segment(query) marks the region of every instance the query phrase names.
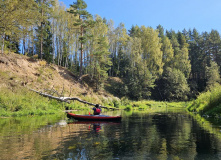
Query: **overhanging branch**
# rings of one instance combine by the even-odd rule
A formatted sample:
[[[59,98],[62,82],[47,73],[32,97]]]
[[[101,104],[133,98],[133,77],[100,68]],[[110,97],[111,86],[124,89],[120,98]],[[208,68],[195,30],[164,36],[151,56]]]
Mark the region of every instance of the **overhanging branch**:
[[[95,106],[96,104],[85,101],[80,99],[81,98],[71,97],[58,97],[50,95],[49,94],[34,90],[35,89],[30,89],[30,90],[35,92],[43,96],[58,100],[59,101],[63,102],[70,103],[70,99],[71,100],[75,101],[76,100],[82,103],[90,105]],[[101,106],[100,107],[102,108],[116,110],[120,110],[117,108],[109,107]]]

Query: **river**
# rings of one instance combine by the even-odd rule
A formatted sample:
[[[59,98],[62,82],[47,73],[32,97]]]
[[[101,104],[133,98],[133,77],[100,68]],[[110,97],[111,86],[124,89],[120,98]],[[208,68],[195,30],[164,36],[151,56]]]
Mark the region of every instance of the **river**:
[[[0,118],[0,160],[13,160],[30,159],[35,160],[62,159],[66,160],[85,159],[103,159],[111,160],[119,159],[132,160],[137,159],[141,160],[172,159],[195,160],[210,159],[221,159],[221,130],[219,123],[213,124],[206,119],[195,115],[191,115],[183,109],[174,109],[170,110],[165,110],[154,112],[135,111],[131,112],[122,111],[118,112],[107,112],[103,114],[114,115],[122,114],[122,122],[102,122],[98,123],[88,122],[77,122],[68,120],[65,114],[59,115],[22,117],[18,118]]]

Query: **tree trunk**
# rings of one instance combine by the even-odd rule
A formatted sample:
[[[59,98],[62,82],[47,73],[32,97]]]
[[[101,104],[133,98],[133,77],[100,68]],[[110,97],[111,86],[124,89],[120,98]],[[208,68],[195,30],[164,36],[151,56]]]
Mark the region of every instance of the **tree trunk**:
[[[58,100],[59,101],[70,103],[69,100],[74,100],[72,101],[76,100],[82,103],[95,106],[96,104],[91,103],[80,99],[81,98],[71,97],[57,97],[50,95],[46,93],[44,93],[31,89],[29,89],[43,96]],[[110,107],[100,106],[102,108],[111,109],[116,110],[120,110],[118,108],[114,108]]]
[[[54,25],[55,27],[54,23],[55,23],[53,18],[52,25],[52,48],[53,52],[52,50],[53,54],[53,58],[52,62],[54,65],[55,61],[55,41],[54,40],[55,32]]]
[[[3,36],[2,48],[1,52],[2,50],[2,55],[4,51],[4,45],[5,37],[5,33],[4,31]]]
[[[43,25],[44,21],[43,14],[44,16],[43,8],[41,10],[42,21],[41,24],[41,31],[40,44],[40,58],[42,61],[43,49]],[[43,6],[44,0],[42,2],[42,6]]]
[[[58,36],[56,36],[56,40],[57,52],[57,63],[59,67],[59,57],[60,59],[59,49]]]
[[[23,38],[23,55],[25,55],[25,42],[26,44],[25,39],[25,35]]]
[[[40,58],[42,61],[43,48],[43,24],[42,23],[44,22],[41,22],[41,31],[40,44]]]
[[[82,70],[83,56],[83,42],[81,42],[81,49],[80,62],[80,78],[82,75]],[[81,37],[83,37],[83,26],[81,26]]]

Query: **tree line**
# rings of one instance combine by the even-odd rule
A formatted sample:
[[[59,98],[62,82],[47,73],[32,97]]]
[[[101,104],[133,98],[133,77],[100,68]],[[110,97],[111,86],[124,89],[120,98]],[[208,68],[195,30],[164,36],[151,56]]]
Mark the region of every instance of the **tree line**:
[[[113,21],[102,18],[98,15],[92,16],[87,10],[87,4],[82,0],[77,0],[67,8],[57,0],[6,0],[0,2],[0,34],[1,52],[11,51],[31,56],[36,56],[40,59],[44,59],[49,63],[53,63],[67,68],[80,77],[86,74],[96,81],[96,89],[102,89],[106,81],[109,77],[119,77],[123,82],[112,86],[113,93],[120,97],[127,97],[131,99],[179,100],[187,100],[193,98],[202,91],[207,90],[220,83],[221,49],[221,38],[219,33],[216,29],[209,32],[199,33],[196,29],[192,29],[175,32],[174,30],[164,30],[163,26],[159,25],[155,29],[151,27],[141,26],[132,26],[128,32],[122,22],[116,28]]]

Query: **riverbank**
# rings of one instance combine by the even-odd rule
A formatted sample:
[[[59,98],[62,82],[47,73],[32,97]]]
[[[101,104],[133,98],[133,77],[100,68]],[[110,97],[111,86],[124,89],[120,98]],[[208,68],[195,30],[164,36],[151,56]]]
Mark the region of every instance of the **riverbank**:
[[[83,110],[90,111],[92,107],[81,103],[76,101],[75,101],[71,103],[60,102],[56,100],[47,98],[40,95],[25,88],[18,87],[11,90],[7,88],[1,88],[0,95],[0,117],[15,117],[33,115],[40,115],[55,114],[62,113],[65,109],[76,110]],[[137,111],[150,112],[156,112],[156,111],[168,108],[172,108],[180,107],[185,108],[187,104],[185,103],[187,102],[163,102],[149,101],[145,101],[131,102],[127,100],[123,100],[125,101],[114,101],[111,103],[105,105],[107,105],[116,107],[123,110]]]
[[[190,112],[196,112],[202,115],[218,116],[219,118],[221,115],[221,85],[217,85],[215,86],[206,92],[202,93],[198,96],[196,100],[193,100],[187,108]]]
[[[72,72],[65,68],[52,64],[47,64],[46,62],[22,55],[13,53],[9,53],[5,54],[1,54],[0,59],[0,116],[4,117],[28,115],[35,115],[52,114],[60,112],[66,109],[85,110],[91,109],[88,105],[85,105],[76,101],[70,104],[61,102],[43,97],[33,92],[28,89],[33,89],[42,92],[46,92],[58,97],[76,97],[89,102],[97,104],[101,104],[108,107],[108,106],[112,107],[120,101],[120,99],[112,95],[104,90],[99,91],[95,91],[93,83],[89,82],[87,75],[82,76],[80,81]]]
[[[77,103],[67,104],[69,103],[64,103],[54,100],[49,99],[45,97],[43,97],[35,93],[28,90],[28,89],[24,88],[9,90],[6,88],[1,88],[0,97],[0,116],[3,117],[14,117],[32,115],[40,115],[53,114],[57,114],[63,111],[67,107],[74,109],[81,108],[81,110],[87,110],[88,108]]]

